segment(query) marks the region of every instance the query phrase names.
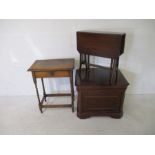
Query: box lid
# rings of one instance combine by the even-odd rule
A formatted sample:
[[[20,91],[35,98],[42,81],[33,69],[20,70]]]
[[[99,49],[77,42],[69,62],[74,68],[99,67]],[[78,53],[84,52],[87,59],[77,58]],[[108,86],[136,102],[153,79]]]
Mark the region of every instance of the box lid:
[[[118,88],[118,87],[122,88],[123,87],[127,87],[129,84],[125,77],[123,75],[120,70],[118,70],[117,77],[115,76],[112,77],[114,78],[110,78],[111,76],[110,72],[110,68],[91,68],[89,72],[86,75],[86,70],[84,69],[81,70],[81,75],[79,71],[80,70],[76,70],[75,85],[79,87],[114,87]]]

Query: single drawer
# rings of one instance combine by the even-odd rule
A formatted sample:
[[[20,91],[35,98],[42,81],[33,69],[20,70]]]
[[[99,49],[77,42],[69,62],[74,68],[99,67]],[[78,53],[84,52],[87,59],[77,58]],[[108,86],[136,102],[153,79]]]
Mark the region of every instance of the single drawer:
[[[69,77],[70,76],[70,72],[68,71],[49,71],[51,72],[47,71],[49,72],[36,72],[34,73],[36,78],[40,78],[51,77]]]

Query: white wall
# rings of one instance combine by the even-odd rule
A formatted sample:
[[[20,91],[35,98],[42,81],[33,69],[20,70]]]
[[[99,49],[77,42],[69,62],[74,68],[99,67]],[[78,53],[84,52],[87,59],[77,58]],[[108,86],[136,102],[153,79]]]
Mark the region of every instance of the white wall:
[[[126,40],[125,53],[121,56],[120,61],[120,68],[125,75],[131,85],[128,88],[127,93],[141,94],[142,93],[155,93],[155,71],[154,67],[155,63],[155,20],[0,20],[0,72],[1,70],[0,79],[0,95],[30,95],[35,94],[34,86],[31,78],[31,74],[26,71],[33,61],[37,59],[56,58],[63,58],[72,57],[78,59],[79,55],[76,49],[76,31],[81,30],[87,30],[112,31],[125,32],[127,33]],[[46,84],[48,87],[48,91],[58,91],[62,90],[67,91],[69,88],[68,79],[56,79],[52,80],[46,80]],[[98,63],[102,63],[103,59],[101,58],[97,58],[94,60]]]

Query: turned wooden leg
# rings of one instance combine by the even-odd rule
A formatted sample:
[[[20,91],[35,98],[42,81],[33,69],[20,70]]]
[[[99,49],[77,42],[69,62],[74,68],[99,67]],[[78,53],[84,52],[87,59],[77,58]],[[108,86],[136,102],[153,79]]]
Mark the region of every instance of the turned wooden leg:
[[[119,58],[117,58],[116,61],[116,73],[115,84],[117,82],[118,76],[118,68],[119,62]]]
[[[110,72],[110,79],[109,80],[111,85],[114,81],[116,83],[117,82],[118,72],[119,58],[113,58],[111,59]]]
[[[43,95],[46,102],[46,93],[44,83],[43,78],[41,78],[42,85],[43,91]]]
[[[115,59],[111,58],[110,70],[110,74],[109,83],[112,84],[112,80],[113,70],[114,64],[114,60]]]
[[[72,112],[74,112],[74,91],[73,78],[73,71],[71,71],[70,74],[70,79],[71,93],[71,100],[72,108]]]
[[[86,60],[85,58],[86,64],[86,70],[88,73],[89,69],[89,55],[86,55]]]
[[[39,108],[41,113],[43,113],[42,108],[42,103],[39,96],[39,93],[37,85],[37,80],[33,75],[33,80],[35,87],[38,100],[38,102]]]
[[[80,60],[79,67],[79,71],[81,74],[82,62],[82,54],[80,54]]]

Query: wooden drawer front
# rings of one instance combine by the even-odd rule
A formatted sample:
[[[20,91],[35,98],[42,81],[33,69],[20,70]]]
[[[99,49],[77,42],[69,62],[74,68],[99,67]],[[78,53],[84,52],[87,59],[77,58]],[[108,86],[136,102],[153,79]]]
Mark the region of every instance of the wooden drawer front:
[[[119,111],[120,103],[121,105],[121,100],[119,96],[85,96],[84,98],[83,105],[82,107],[87,111],[109,111],[114,110]]]
[[[91,90],[83,91],[82,92],[88,96],[120,96],[122,94],[123,90],[124,89],[107,89],[95,90],[95,89],[92,91],[93,90],[89,91]]]
[[[115,111],[119,111],[119,110],[121,106],[121,99],[123,94],[121,89],[116,89],[118,90],[112,89],[107,89],[105,90],[98,90],[83,92],[82,95],[82,99],[81,104],[82,102],[82,107],[83,111],[109,111],[113,110]]]
[[[68,71],[52,71],[50,72],[35,72],[35,77],[38,78],[51,77],[69,77],[70,76],[70,72]]]

